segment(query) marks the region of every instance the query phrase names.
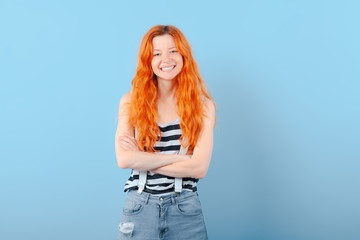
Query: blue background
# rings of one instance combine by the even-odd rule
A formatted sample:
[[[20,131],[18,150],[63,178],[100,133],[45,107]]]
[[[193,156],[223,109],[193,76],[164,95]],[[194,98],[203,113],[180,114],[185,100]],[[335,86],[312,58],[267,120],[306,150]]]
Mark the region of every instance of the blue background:
[[[10,1],[0,0],[0,95],[1,111],[0,126],[1,190],[0,239],[95,239],[116,239],[117,227],[125,194],[122,190],[131,170],[118,169],[115,157],[114,141],[120,97],[130,90],[136,66],[138,50],[141,39],[149,28],[158,24],[171,24],[179,27],[188,38],[202,74],[217,104],[218,125],[215,129],[213,156],[207,176],[199,182],[199,192],[210,239],[283,240],[344,239],[360,239],[360,179],[359,175],[360,165],[360,92],[359,5],[356,1],[85,1]]]

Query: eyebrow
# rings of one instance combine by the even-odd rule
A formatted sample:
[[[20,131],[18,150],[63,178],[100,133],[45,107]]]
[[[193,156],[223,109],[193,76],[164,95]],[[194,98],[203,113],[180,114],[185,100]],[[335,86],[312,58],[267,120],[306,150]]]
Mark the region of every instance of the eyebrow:
[[[153,49],[153,51],[161,51],[158,49]],[[169,50],[177,47],[172,47],[167,50]]]

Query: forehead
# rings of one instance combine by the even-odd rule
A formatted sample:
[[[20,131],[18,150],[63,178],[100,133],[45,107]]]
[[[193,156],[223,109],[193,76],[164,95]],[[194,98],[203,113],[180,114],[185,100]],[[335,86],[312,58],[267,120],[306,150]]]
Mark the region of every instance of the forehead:
[[[171,35],[167,34],[165,34],[163,35],[154,37],[152,41],[153,47],[153,49],[166,49],[174,47],[176,47],[176,45],[174,39]]]

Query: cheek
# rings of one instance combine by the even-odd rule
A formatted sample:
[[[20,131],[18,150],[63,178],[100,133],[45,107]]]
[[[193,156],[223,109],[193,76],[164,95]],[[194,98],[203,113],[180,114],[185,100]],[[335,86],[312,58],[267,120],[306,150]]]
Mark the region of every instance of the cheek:
[[[154,58],[151,62],[151,67],[153,68],[157,68],[159,65],[159,60],[155,59]]]
[[[151,65],[154,72],[157,71],[158,71],[157,65],[158,67],[158,61],[154,60],[152,60]]]
[[[183,65],[183,58],[180,56],[177,62],[178,62],[178,64],[182,69]]]

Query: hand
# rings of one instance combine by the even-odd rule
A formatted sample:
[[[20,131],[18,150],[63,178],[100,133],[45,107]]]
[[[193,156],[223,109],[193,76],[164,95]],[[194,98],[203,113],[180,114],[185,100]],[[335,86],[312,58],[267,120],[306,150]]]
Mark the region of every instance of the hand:
[[[120,146],[126,150],[133,151],[141,151],[141,149],[139,148],[137,140],[132,136],[126,133],[123,133],[125,134],[119,136],[119,142]]]

